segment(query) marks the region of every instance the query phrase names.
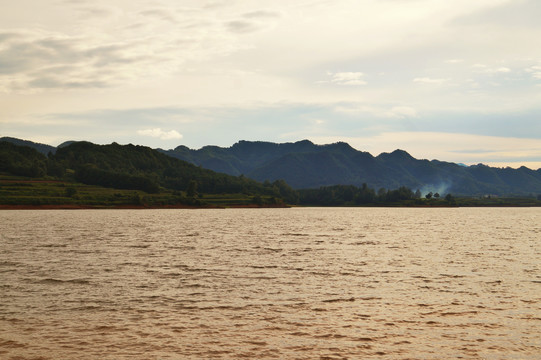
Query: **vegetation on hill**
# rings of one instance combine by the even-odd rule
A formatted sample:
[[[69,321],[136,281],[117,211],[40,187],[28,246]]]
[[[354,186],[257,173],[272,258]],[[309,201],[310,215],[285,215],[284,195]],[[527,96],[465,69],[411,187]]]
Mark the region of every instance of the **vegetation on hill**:
[[[54,146],[38,143],[26,140],[19,139],[11,137],[0,137],[0,142],[8,142],[16,145],[23,146],[31,147],[39,152],[44,155],[48,155],[48,153],[53,153],[57,150]]]
[[[162,198],[170,197],[163,201],[168,204],[175,202],[180,204],[199,205],[207,203],[210,198],[223,200],[225,195],[235,203],[246,204],[247,196],[255,205],[277,205],[296,201],[296,195],[284,181],[269,182],[262,184],[243,176],[233,176],[214,172],[171,157],[149,148],[142,146],[112,144],[108,145],[98,145],[87,142],[76,142],[58,149],[55,154],[50,153],[47,158],[31,147],[15,145],[9,142],[0,142],[0,172],[10,175],[40,178],[48,176],[45,180],[61,181],[67,186],[76,187],[82,184],[121,190],[133,190],[147,194],[163,194]]]
[[[502,205],[541,206],[541,195],[524,198],[504,198],[492,195],[474,198],[434,192],[423,195],[420,190],[413,192],[410,187],[381,188],[377,191],[366,183],[359,185],[334,185],[295,190],[284,180],[258,182],[243,175],[234,176],[211,171],[144,146],[111,144],[107,145],[98,145],[87,142],[72,142],[45,156],[33,147],[17,145],[9,141],[0,141],[0,205],[71,205],[108,207],[113,206],[149,206],[153,207],[174,206],[282,206],[286,204],[312,206],[458,206]],[[380,164],[369,153],[360,153],[343,143],[328,146],[335,150],[318,153],[290,153],[281,158],[282,163],[274,166],[284,168],[295,177],[339,176],[348,179],[348,168],[363,162],[383,171],[392,172]],[[433,168],[436,162],[418,161],[401,150],[390,154],[382,154],[383,161],[399,161],[403,166],[408,168],[411,176],[427,172],[427,166],[435,177],[442,174]],[[529,171],[518,169],[522,172],[505,171],[497,180],[492,177],[493,168],[478,166],[472,168],[485,183],[524,182]],[[242,142],[239,147],[252,149],[260,144]],[[437,164],[449,172],[453,169],[450,163]],[[297,148],[306,148],[311,146],[309,142],[296,143]],[[251,162],[260,161],[257,156],[251,155]],[[277,146],[266,144],[265,148],[272,150]]]
[[[316,145],[307,140],[294,143],[279,144],[264,142],[254,142],[242,141],[229,148],[208,146],[198,150],[191,150],[184,146],[164,152],[171,156],[211,169],[235,175],[243,174],[258,181],[283,179],[295,189],[318,188],[322,186],[349,185],[361,186],[365,183],[374,188],[396,189],[401,186],[428,191],[449,192],[465,196],[492,194],[499,195],[531,195],[541,193],[541,169],[533,170],[523,167],[518,169],[489,167],[485,165],[467,166],[435,160],[419,160],[402,150],[396,150],[391,153],[383,153],[376,157],[366,152],[359,151],[342,142],[328,145]]]
[[[27,146],[21,146],[5,141],[0,141],[0,172],[4,172],[16,175],[35,177],[45,176],[47,172],[47,157],[36,150]]]

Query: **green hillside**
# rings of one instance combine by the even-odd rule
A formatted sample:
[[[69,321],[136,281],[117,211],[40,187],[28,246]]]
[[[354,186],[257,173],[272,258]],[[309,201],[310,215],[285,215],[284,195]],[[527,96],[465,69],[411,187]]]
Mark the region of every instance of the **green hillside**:
[[[59,181],[66,186],[80,188],[81,184],[94,186],[104,189],[112,189],[134,191],[140,198],[141,193],[154,202],[160,197],[165,204],[180,203],[191,205],[200,205],[214,202],[224,206],[229,200],[233,204],[241,204],[274,205],[283,203],[291,189],[283,182],[278,182],[262,184],[243,176],[233,176],[214,172],[166,155],[147,147],[141,146],[112,144],[108,145],[98,145],[87,142],[77,142],[58,149],[55,154],[51,154],[47,157],[32,148],[3,141],[0,145],[0,172],[7,176],[7,183],[27,184],[16,191],[21,192],[24,188],[33,187],[39,192],[36,183],[23,179],[15,181],[9,176],[20,176],[44,180],[40,184],[48,183],[55,187]],[[125,193],[117,192],[119,198],[125,197]],[[58,203],[58,199],[48,199],[54,203]],[[47,191],[38,196],[47,197]],[[132,193],[128,203],[133,201]],[[41,202],[48,201],[42,197]],[[68,203],[74,203],[73,198]]]
[[[465,167],[450,163],[415,159],[404,151],[399,150],[376,157],[355,150],[345,143],[317,146],[306,141],[282,146],[270,143],[256,143],[242,142],[236,148],[234,156],[225,149],[214,147],[206,147],[206,157],[220,152],[218,163],[227,158],[239,158],[241,151],[252,151],[244,157],[244,164],[266,163],[250,173],[257,178],[279,178],[279,180],[259,182],[242,175],[234,176],[209,170],[144,146],[111,144],[98,145],[87,142],[70,142],[45,156],[33,147],[17,145],[9,141],[0,141],[0,206],[57,206],[110,207],[136,206],[141,207],[228,206],[283,206],[287,204],[314,206],[540,206],[541,192],[526,195],[501,197],[493,190],[508,191],[516,185],[527,191],[536,190],[537,172],[526,168],[514,169],[496,169],[481,165]],[[485,195],[466,196],[441,190],[413,191],[417,187],[398,184],[421,185],[425,182],[446,183],[450,178],[457,189],[466,188]],[[308,184],[307,188],[294,190],[281,176],[295,185],[302,183]],[[375,187],[367,182],[354,186],[359,179],[369,179],[372,184],[391,184]],[[320,182],[331,183],[341,179],[345,184],[319,186]],[[283,152],[279,158],[273,159],[273,151]],[[303,152],[314,145],[317,151]]]
[[[47,172],[47,157],[33,148],[22,145],[17,145],[7,141],[0,141],[0,172],[10,173],[9,174],[33,177],[45,176]]]
[[[171,156],[188,161],[206,168],[237,175],[242,174],[259,181],[283,179],[295,189],[317,188],[322,186],[345,185],[361,186],[365,183],[374,188],[394,189],[404,186],[414,189],[420,189],[424,194],[430,191],[437,192],[459,194],[465,196],[479,196],[490,194],[505,196],[515,195],[528,196],[541,194],[541,169],[533,170],[523,167],[518,169],[489,167],[485,165],[463,166],[454,163],[435,160],[416,159],[403,150],[396,150],[390,153],[383,153],[375,157],[367,152],[359,151],[342,142],[325,145],[316,145],[307,140],[297,142],[278,144],[274,143],[241,141],[228,148],[208,146],[198,150],[191,150],[184,146],[164,152]]]

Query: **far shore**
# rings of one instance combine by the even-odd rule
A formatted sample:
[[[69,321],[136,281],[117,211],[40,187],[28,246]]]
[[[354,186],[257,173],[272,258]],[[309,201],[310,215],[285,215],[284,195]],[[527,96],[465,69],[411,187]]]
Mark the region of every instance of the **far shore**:
[[[110,209],[127,210],[138,209],[142,210],[147,209],[216,209],[239,208],[248,208],[252,209],[265,208],[288,208],[291,206],[283,205],[264,205],[262,206],[254,204],[249,204],[243,205],[239,204],[235,204],[223,206],[212,205],[204,206],[174,205],[153,206],[137,205],[117,205],[113,206],[99,205],[88,205],[66,204],[44,205],[4,205],[0,204],[0,210],[90,210],[97,210]]]
[[[44,205],[4,205],[0,204],[0,211],[3,210],[104,210],[108,209],[115,210],[141,210],[164,209],[254,209],[277,208],[289,208],[336,207],[373,208],[461,208],[516,208],[541,207],[533,205],[507,204],[487,204],[465,205],[460,206],[454,205],[397,205],[393,206],[381,204],[383,205],[343,206],[283,205],[232,204],[223,206],[213,205],[202,206],[176,205],[164,205],[160,206],[140,205],[116,205],[112,206],[102,205],[88,205],[66,204]]]

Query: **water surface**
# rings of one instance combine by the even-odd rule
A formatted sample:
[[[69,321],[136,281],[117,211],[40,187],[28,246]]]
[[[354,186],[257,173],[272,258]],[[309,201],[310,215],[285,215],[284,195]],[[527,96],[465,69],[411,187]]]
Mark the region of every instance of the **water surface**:
[[[0,211],[0,358],[5,359],[369,359],[541,359],[541,209],[465,209],[297,208],[291,209]]]

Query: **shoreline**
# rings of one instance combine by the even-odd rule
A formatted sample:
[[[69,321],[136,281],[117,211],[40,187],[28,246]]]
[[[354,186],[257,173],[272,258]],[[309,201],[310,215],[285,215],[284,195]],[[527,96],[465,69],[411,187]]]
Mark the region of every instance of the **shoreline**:
[[[214,205],[200,206],[178,205],[147,206],[143,205],[117,205],[113,206],[101,205],[88,205],[66,204],[44,205],[6,205],[0,204],[0,211],[5,210],[148,210],[171,209],[189,209],[193,210],[202,209],[259,209],[280,208],[284,209],[291,208],[311,208],[315,207],[330,208],[340,208],[344,207],[357,208],[381,208],[385,207],[390,208],[432,208],[436,209],[440,208],[533,208],[541,206],[532,205],[504,204],[497,205],[493,204],[489,205],[485,204],[453,206],[447,205],[410,205],[400,206],[378,205],[350,206],[325,206],[309,205],[305,206],[301,205],[267,205],[245,204],[234,204],[222,206]]]
[[[290,206],[284,205],[276,205],[262,206],[253,204],[241,205],[243,204],[220,206],[215,205],[201,206],[177,205],[149,206],[141,205],[117,205],[113,206],[101,205],[80,205],[72,204],[40,205],[4,205],[0,204],[0,211],[3,210],[105,210],[109,209],[114,210],[140,210],[163,209],[216,209],[239,208],[261,209],[264,208],[290,208]]]

